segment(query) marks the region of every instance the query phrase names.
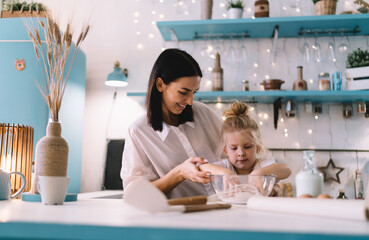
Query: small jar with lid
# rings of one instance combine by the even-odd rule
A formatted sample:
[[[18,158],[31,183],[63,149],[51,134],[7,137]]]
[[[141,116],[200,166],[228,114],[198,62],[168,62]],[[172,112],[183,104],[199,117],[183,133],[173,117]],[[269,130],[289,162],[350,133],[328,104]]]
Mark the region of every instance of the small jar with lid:
[[[247,80],[242,80],[242,91],[249,91],[249,81]]]
[[[331,90],[330,83],[330,76],[328,72],[322,72],[319,74],[318,85],[318,90]]]

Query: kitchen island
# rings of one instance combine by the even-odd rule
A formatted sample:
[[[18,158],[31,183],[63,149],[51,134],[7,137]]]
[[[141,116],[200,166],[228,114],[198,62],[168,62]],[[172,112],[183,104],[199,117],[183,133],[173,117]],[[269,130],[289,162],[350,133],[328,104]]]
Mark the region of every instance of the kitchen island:
[[[19,200],[0,201],[0,239],[156,239],[160,240],[169,239],[202,239],[227,239],[231,240],[240,239],[361,239],[369,239],[369,222],[307,216],[292,214],[286,214],[255,211],[249,209],[244,205],[233,205],[231,209],[209,211],[205,212],[185,213],[174,212],[151,214],[136,209],[128,205],[121,199],[112,199],[101,197],[84,197],[75,202],[67,202],[62,205],[47,206],[37,202],[26,202]]]

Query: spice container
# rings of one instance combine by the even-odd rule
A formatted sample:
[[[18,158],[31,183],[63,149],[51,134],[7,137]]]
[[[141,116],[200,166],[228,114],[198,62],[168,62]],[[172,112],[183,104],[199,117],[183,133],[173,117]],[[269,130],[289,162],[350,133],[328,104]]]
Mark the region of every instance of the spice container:
[[[329,90],[331,89],[330,84],[330,78],[329,73],[325,72],[323,72],[319,74],[318,87],[319,90]]]
[[[366,111],[366,106],[365,101],[360,100],[360,101],[357,102],[357,112],[361,113],[365,113]]]
[[[256,18],[259,17],[269,17],[269,4],[268,0],[256,0],[254,6],[255,12],[254,14]]]
[[[297,112],[296,108],[296,104],[294,100],[290,99],[288,100],[287,100],[285,108],[285,115],[290,118],[291,118],[295,117]]]
[[[247,80],[242,80],[242,90],[245,91],[249,91],[249,81]]]
[[[352,104],[348,103],[344,103],[343,108],[343,117],[346,118],[351,118],[353,115],[353,108]]]
[[[314,113],[317,114],[321,114],[322,112],[322,104],[320,103],[314,103]]]

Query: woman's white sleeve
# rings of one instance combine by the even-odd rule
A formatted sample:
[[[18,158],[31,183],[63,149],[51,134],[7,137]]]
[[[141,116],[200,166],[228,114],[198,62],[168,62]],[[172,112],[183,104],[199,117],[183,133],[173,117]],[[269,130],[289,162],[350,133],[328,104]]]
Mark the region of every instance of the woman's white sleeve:
[[[126,138],[124,150],[122,160],[121,177],[123,181],[123,188],[125,188],[132,182],[140,178],[144,177],[151,181],[155,180],[159,178],[155,172],[154,168],[152,164],[148,158],[140,142],[138,137],[137,137],[132,129],[128,129],[128,134]]]

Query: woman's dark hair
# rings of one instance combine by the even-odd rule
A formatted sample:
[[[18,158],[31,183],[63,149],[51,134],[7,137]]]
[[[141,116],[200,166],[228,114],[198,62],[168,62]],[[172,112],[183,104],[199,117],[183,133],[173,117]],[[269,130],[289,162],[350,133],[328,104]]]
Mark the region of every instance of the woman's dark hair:
[[[166,85],[177,80],[178,78],[196,76],[202,77],[202,73],[200,67],[194,58],[186,52],[178,49],[167,49],[161,53],[154,64],[150,76],[146,97],[147,118],[149,123],[155,131],[162,131],[163,127],[162,97],[162,93],[158,91],[156,84],[156,80],[160,77]],[[179,125],[188,121],[193,121],[193,115],[192,106],[188,105],[186,107],[179,116]]]

